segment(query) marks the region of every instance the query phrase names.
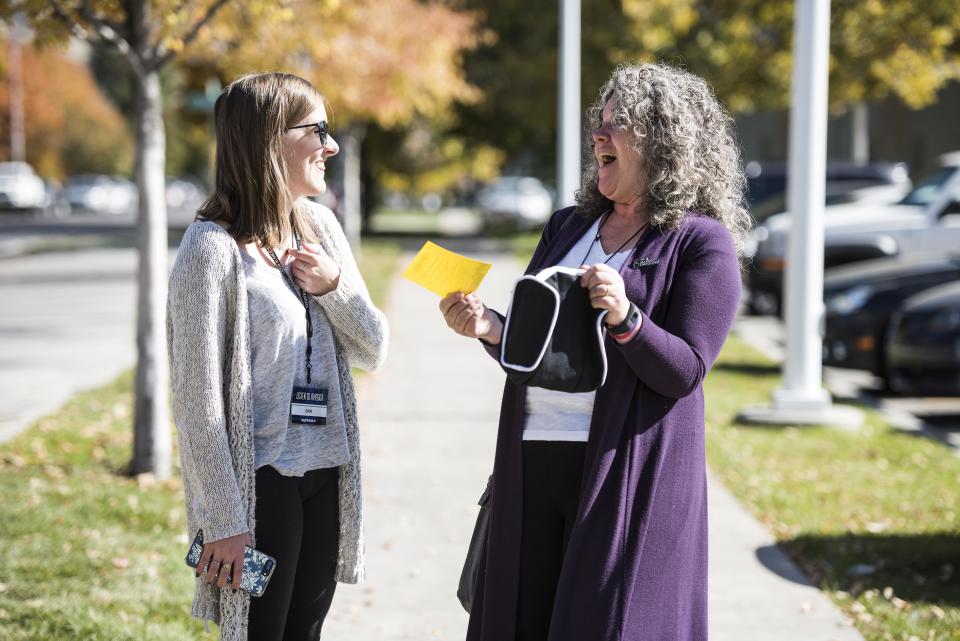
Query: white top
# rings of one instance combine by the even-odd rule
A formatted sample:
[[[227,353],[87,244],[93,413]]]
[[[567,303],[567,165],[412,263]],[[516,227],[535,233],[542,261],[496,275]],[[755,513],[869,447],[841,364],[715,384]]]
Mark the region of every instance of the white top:
[[[241,250],[248,301],[248,319],[250,335],[255,469],[269,465],[285,476],[302,476],[309,470],[337,467],[350,461],[350,454],[343,412],[333,331],[325,313],[316,302],[310,302],[313,331],[312,382],[307,385],[305,370],[305,349],[307,338],[305,310],[300,299],[276,268],[263,263]],[[328,406],[325,425],[296,424],[290,421],[291,392],[289,371],[293,371],[293,386],[327,389]],[[292,281],[291,263],[283,268]],[[277,376],[278,369],[288,372],[288,376]]]
[[[574,441],[587,442],[596,392],[570,393],[528,386],[526,398],[526,417],[522,440],[551,441]],[[585,264],[590,265],[605,262],[618,272],[633,249],[626,249],[616,254],[608,254],[604,252],[600,241],[593,242],[596,238],[602,216],[594,223],[562,259],[556,264],[563,266],[578,268]]]

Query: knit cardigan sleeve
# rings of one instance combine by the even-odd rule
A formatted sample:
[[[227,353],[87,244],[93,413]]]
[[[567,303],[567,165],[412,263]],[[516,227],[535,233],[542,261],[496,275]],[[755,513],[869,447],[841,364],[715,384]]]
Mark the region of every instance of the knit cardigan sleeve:
[[[320,237],[320,244],[328,254],[342,269],[337,289],[323,295],[314,297],[325,313],[339,342],[343,348],[350,365],[371,371],[377,369],[386,358],[389,335],[388,324],[385,315],[373,304],[343,230],[330,210],[315,203],[309,203],[309,208]]]
[[[685,240],[669,292],[669,305],[664,319],[658,324],[641,311],[641,327],[633,338],[623,343],[609,341],[619,348],[630,367],[641,381],[656,392],[669,398],[680,398],[691,394],[702,382],[720,351],[734,320],[741,295],[739,264],[732,239],[726,229],[716,221],[700,218]]]
[[[205,541],[213,541],[250,531],[233,463],[228,439],[223,374],[227,357],[227,333],[233,330],[232,316],[235,312],[237,279],[232,270],[233,253],[228,236],[209,224],[193,224],[183,238],[170,279],[167,318],[174,418],[178,431],[179,449],[185,484],[189,484],[192,490],[188,495],[197,525],[203,529]]]

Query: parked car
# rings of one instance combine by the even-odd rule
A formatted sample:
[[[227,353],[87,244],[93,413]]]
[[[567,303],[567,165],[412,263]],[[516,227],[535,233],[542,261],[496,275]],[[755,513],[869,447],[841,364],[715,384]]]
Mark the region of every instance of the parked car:
[[[881,204],[871,201],[837,205],[828,208],[824,221],[824,266],[830,267],[873,258],[929,252],[945,252],[960,247],[960,151],[940,157],[941,167],[917,185],[899,203]],[[756,248],[752,268],[746,273],[753,309],[762,313],[778,313],[782,307],[782,287],[788,237],[791,226],[791,216],[787,212],[772,216],[755,230]]]
[[[40,211],[45,207],[47,195],[45,183],[34,171],[28,163],[19,161],[0,162],[0,209],[23,211]]]
[[[82,174],[70,177],[61,193],[61,199],[68,203],[72,213],[96,213],[119,214],[132,213],[137,205],[137,188],[133,183],[125,178],[105,175]]]
[[[478,194],[478,202],[484,224],[490,227],[503,226],[525,229],[535,228],[544,224],[552,213],[553,205],[550,193],[538,179],[533,177],[501,177],[482,188]]]
[[[910,187],[909,174],[905,163],[870,163],[861,165],[845,162],[828,162],[826,168],[826,205],[865,200],[881,202],[896,202],[906,194]],[[771,216],[786,211],[787,164],[783,162],[766,162],[750,161],[745,168],[747,179],[746,198],[750,212],[757,223],[761,223]],[[859,194],[851,198],[843,198],[852,192]]]
[[[906,299],[930,288],[960,280],[960,253],[871,260],[830,269],[825,273],[824,296],[826,311],[823,350],[824,364],[838,367],[868,370],[879,376],[886,377],[887,363],[884,347],[887,332],[891,317]]]
[[[168,177],[166,181],[165,192],[165,199],[168,210],[180,210],[184,209],[195,210],[202,202],[206,194],[202,186],[191,180],[184,178],[176,178]]]
[[[895,391],[914,394],[960,396],[960,281],[928,290],[907,300],[893,316],[889,328],[886,348],[889,376],[889,386]]]

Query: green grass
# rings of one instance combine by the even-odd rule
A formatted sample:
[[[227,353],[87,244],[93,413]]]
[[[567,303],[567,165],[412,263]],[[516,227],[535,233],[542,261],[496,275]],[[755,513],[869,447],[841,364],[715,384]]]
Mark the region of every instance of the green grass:
[[[148,477],[131,478],[125,474],[132,447],[132,374],[126,373],[110,385],[74,396],[59,412],[36,423],[0,450],[0,631],[0,641],[42,641],[68,639],[91,641],[177,641],[218,638],[217,631],[207,635],[199,622],[188,617],[194,581],[183,560],[187,547],[182,490],[177,469],[172,480],[160,483]],[[361,268],[376,304],[383,306],[401,251],[395,242],[363,240]]]
[[[517,234],[510,239],[511,249],[513,253],[522,264],[526,265],[529,261],[540,239],[541,233],[537,231],[535,232],[525,232]]]
[[[188,616],[193,579],[183,560],[187,545],[179,474],[163,484],[144,477],[138,480],[122,474],[131,453],[131,374],[126,374],[110,385],[76,396],[55,415],[38,421],[29,430],[4,446],[0,462],[0,542],[0,638],[5,641],[71,639],[118,641],[206,639],[202,626]]]
[[[753,427],[734,424],[735,414],[746,405],[769,402],[771,392],[779,380],[779,368],[733,336],[706,381],[708,463],[715,474],[759,518],[809,577],[835,601],[856,624],[867,641],[960,640],[960,458],[942,444],[896,430],[870,410],[865,427],[855,432],[819,427]],[[871,567],[873,572],[857,577],[857,565]]]
[[[387,239],[377,238],[363,238],[361,242],[361,249],[358,264],[373,301],[382,310],[388,301],[390,282],[399,265],[399,260],[403,251],[402,247],[398,242]]]

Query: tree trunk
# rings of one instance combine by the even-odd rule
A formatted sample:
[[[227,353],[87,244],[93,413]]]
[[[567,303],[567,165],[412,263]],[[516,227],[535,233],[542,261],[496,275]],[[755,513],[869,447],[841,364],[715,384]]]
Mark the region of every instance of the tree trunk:
[[[355,255],[359,255],[361,220],[361,148],[363,139],[365,135],[365,129],[363,125],[354,124],[344,130],[340,140],[343,163],[343,183],[342,208],[344,232],[350,244],[351,249]]]
[[[136,157],[135,178],[139,191],[137,243],[139,255],[139,270],[137,312],[137,340],[138,358],[136,371],[134,449],[131,471],[135,474],[149,472],[164,480],[171,474],[172,437],[169,419],[167,350],[165,326],[166,284],[168,274],[165,190],[165,135],[162,115],[161,88],[158,70],[147,68],[133,74],[137,104],[136,113]]]

